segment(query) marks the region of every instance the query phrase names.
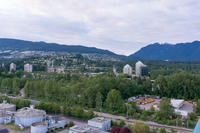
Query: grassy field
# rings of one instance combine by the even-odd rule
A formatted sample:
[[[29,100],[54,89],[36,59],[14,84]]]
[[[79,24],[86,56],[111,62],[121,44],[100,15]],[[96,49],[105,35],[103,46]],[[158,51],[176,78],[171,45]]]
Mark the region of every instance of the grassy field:
[[[15,126],[14,122],[9,123],[11,124],[1,124],[7,127],[16,131],[24,131],[21,129],[17,126]],[[25,128],[29,128],[31,127],[27,127]]]

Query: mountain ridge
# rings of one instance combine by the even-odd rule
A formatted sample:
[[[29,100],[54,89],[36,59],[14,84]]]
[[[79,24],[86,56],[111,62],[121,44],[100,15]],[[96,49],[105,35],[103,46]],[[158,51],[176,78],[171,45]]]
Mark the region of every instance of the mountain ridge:
[[[142,48],[138,51],[133,54],[129,55],[128,57],[140,58],[147,59],[166,60],[181,60],[179,61],[188,60],[200,60],[200,41],[194,41],[192,42],[180,43],[174,44],[170,44],[166,43],[164,44],[156,43],[148,45]]]
[[[108,50],[100,49],[93,47],[89,47],[78,45],[69,45],[54,43],[47,43],[42,41],[38,42],[28,41],[18,39],[4,38],[0,38],[0,50],[4,51],[8,50],[19,51],[50,51],[61,52],[78,53],[94,53],[103,54],[112,55],[116,55],[115,53]]]

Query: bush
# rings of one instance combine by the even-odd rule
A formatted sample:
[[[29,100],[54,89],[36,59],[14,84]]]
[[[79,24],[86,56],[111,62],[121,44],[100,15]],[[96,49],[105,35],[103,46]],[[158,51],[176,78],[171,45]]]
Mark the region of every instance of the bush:
[[[119,126],[122,127],[127,124],[122,120],[119,122]]]
[[[126,127],[125,127],[121,128],[121,129],[119,133],[132,133],[130,129]]]
[[[171,133],[176,133],[176,131],[174,129],[170,129]]]
[[[120,133],[121,128],[116,126],[112,127],[112,128],[110,132],[111,133]]]
[[[94,116],[94,112],[91,110],[90,109],[87,113],[87,119],[92,119]]]
[[[165,128],[161,128],[159,132],[160,133],[166,133],[166,132]]]
[[[74,122],[72,121],[70,121],[68,125],[68,129],[73,126],[74,126]]]

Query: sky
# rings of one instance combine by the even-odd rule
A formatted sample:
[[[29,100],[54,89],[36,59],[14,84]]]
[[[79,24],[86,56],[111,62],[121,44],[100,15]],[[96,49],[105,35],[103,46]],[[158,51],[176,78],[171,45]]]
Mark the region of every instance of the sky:
[[[196,40],[200,40],[200,0],[0,0],[0,38],[11,38],[32,41],[44,41],[48,43],[54,42],[55,43],[70,45],[81,45],[91,47],[95,47],[109,50],[117,54],[125,55],[129,55],[139,50],[143,47],[157,42],[162,43],[170,43],[174,44],[184,42],[191,42]]]

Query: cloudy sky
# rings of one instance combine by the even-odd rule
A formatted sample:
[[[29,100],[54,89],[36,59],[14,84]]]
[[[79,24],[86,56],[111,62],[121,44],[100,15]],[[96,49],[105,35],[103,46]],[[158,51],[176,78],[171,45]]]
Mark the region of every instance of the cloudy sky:
[[[0,38],[11,38],[35,41],[56,42],[56,43],[72,45],[82,45],[91,47],[95,47],[112,51],[118,54],[130,55],[146,45],[157,42],[162,43],[169,43],[190,42],[196,40],[200,40],[200,0],[0,0]]]

